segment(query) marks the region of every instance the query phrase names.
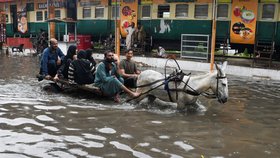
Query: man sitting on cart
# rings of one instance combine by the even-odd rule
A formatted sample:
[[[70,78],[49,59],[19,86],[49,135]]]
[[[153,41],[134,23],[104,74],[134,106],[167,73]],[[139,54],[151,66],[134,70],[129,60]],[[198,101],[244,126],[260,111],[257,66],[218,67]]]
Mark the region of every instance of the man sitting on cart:
[[[44,78],[49,80],[50,79],[54,77],[55,77],[56,74],[58,69],[61,65],[62,62],[60,62],[64,59],[64,55],[65,56],[61,50],[58,46],[58,43],[56,39],[55,38],[51,38],[50,41],[50,47],[44,49],[41,60],[40,75],[38,76],[38,80],[40,81],[44,79]]]
[[[106,51],[104,54],[104,59],[97,67],[97,68],[95,76],[95,86],[99,87],[102,92],[105,96],[112,97],[114,97],[115,102],[120,102],[119,94],[122,90],[127,93],[131,96],[134,97],[139,96],[139,93],[129,90],[123,83],[124,82],[122,77],[118,74],[118,69],[115,63],[114,62],[114,55],[113,51]]]

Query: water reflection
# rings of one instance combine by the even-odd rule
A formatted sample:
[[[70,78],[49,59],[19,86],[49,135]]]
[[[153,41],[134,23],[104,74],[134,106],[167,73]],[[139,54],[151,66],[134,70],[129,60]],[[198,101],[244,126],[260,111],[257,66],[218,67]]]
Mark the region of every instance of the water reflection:
[[[161,110],[157,108],[150,109],[140,108],[129,103],[121,104],[116,104],[102,98],[97,98],[80,92],[62,93],[55,93],[42,90],[48,82],[39,82],[34,78],[38,69],[38,59],[34,57],[14,57],[0,56],[0,157],[90,157],[171,157],[175,158],[188,157],[254,157],[258,158],[269,157],[280,157],[279,149],[280,145],[280,109],[278,105],[280,98],[278,94],[280,89],[280,82],[230,76],[229,81],[230,100],[223,106],[215,100],[209,100],[202,97],[201,101],[207,108],[206,114],[202,115],[180,113],[170,110]]]

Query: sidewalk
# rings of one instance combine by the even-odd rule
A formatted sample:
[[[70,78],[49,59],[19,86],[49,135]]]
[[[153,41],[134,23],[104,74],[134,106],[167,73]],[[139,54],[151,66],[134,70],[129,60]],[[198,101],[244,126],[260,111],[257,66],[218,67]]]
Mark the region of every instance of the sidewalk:
[[[247,77],[252,77],[261,79],[272,80],[280,80],[280,63],[276,62],[273,62],[272,67],[271,69],[265,68],[255,68],[251,67],[252,62],[251,59],[246,59],[227,58],[226,60],[228,61],[228,65],[226,69],[226,73],[231,75]],[[210,63],[204,60],[199,60],[183,59],[177,58],[179,59],[176,59],[182,70],[193,71],[197,71],[208,72],[210,69]],[[163,68],[165,67],[166,61],[168,59],[162,58],[152,57],[140,56],[136,54],[133,58],[136,62],[140,62],[146,65],[154,67]],[[96,59],[100,59],[101,61],[104,57],[105,56],[101,53],[94,53],[93,56]],[[218,61],[224,60],[220,57],[218,57],[214,60]],[[121,59],[125,58],[125,56],[121,54]]]

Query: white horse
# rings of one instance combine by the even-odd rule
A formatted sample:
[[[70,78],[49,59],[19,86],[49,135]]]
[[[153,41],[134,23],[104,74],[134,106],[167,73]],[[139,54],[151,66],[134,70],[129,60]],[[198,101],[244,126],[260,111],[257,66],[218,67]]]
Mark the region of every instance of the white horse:
[[[227,102],[228,96],[228,82],[226,76],[225,71],[224,71],[227,65],[225,61],[221,67],[215,64],[217,69],[213,72],[210,72],[206,74],[190,76],[184,75],[181,81],[177,81],[165,79],[164,75],[158,72],[151,70],[146,70],[141,73],[138,79],[137,84],[139,86],[136,91],[142,93],[140,97],[135,101],[143,103],[143,100],[148,101],[154,101],[157,97],[162,102],[177,103],[175,104],[169,104],[174,108],[181,110],[187,110],[193,108],[197,111],[204,111],[207,109],[203,105],[199,104],[198,100],[198,96],[202,94],[206,94],[206,91],[211,90],[220,103],[224,103]],[[152,96],[153,100],[147,98],[147,96]]]

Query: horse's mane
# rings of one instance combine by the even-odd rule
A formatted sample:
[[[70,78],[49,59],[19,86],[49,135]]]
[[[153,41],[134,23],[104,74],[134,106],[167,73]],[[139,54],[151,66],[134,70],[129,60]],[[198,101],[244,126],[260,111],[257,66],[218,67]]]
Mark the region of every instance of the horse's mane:
[[[213,72],[208,72],[203,74],[193,75],[189,76],[192,78],[190,79],[197,80],[207,78],[208,76],[217,75],[217,71],[216,70]]]
[[[195,75],[191,76],[190,77],[188,84],[190,86],[195,89],[201,89],[198,87],[210,87],[210,83],[213,77],[217,75],[217,71],[213,71],[215,72],[210,72],[202,74]],[[183,79],[186,81],[189,79],[185,78]]]

